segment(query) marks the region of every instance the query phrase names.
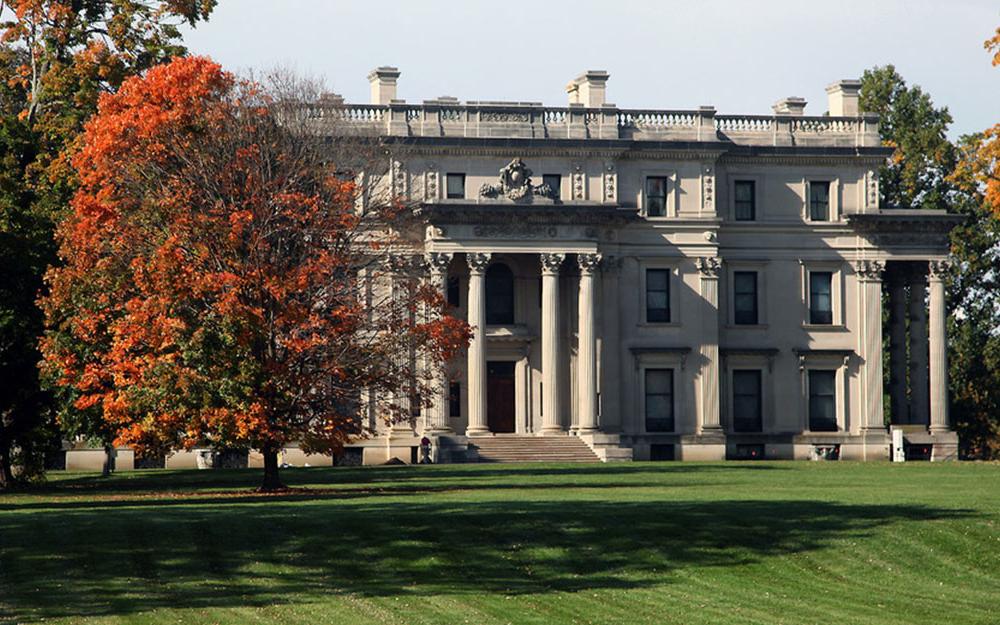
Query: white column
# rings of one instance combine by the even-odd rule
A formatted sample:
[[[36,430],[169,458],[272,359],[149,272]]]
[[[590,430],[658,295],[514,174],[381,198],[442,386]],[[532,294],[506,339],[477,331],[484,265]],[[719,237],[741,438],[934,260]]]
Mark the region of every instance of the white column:
[[[602,312],[598,362],[600,385],[599,405],[600,421],[600,430],[605,433],[622,431],[621,395],[620,390],[625,383],[620,366],[621,334],[619,328],[622,304],[619,298],[623,259],[618,256],[602,258],[601,267],[602,279],[600,297],[600,304]]]
[[[905,283],[902,276],[896,275],[891,279],[889,287],[890,325],[890,376],[891,418],[893,424],[904,424],[909,422],[909,415],[906,388],[907,355],[906,344],[906,302]]]
[[[859,354],[863,362],[863,369],[861,396],[862,413],[859,428],[864,431],[884,431],[883,385],[882,286],[882,275],[885,263],[878,261],[864,260],[856,262],[855,269],[858,281],[860,314]]]
[[[485,343],[486,313],[485,290],[485,271],[490,259],[490,253],[470,252],[465,255],[469,269],[468,317],[468,322],[472,328],[472,336],[468,349],[468,403],[469,421],[466,434],[470,436],[488,434],[486,384],[486,347]]]
[[[449,390],[446,372],[447,363],[428,362],[428,366],[432,368],[431,377],[432,392],[433,394],[428,423],[428,432],[435,434],[451,433],[449,407]],[[429,287],[444,299],[446,295],[447,276],[448,268],[453,255],[449,253],[434,252],[426,255],[425,260],[429,270]]]
[[[541,261],[542,303],[542,430],[542,434],[563,432],[559,390],[561,364],[559,325],[559,271],[566,254],[558,253],[544,253],[540,255]]]
[[[909,317],[910,373],[910,423],[925,425],[929,423],[928,376],[928,347],[926,297],[927,282],[923,275],[916,275],[910,283]]]
[[[387,261],[390,272],[392,308],[402,314],[411,315],[405,304],[409,282],[413,278],[412,273],[414,269],[412,257],[404,254],[392,254]],[[411,395],[414,390],[412,378],[405,383],[401,384],[395,394],[394,401],[398,411],[391,427],[391,436],[412,436],[414,432]],[[400,371],[407,371],[412,375],[416,375],[415,356],[411,345],[407,345],[406,350],[400,349],[395,356]],[[414,317],[407,317],[406,324],[415,322]]]
[[[702,304],[706,309],[702,319],[702,337],[701,352],[703,363],[699,377],[701,401],[700,420],[700,433],[721,433],[719,401],[720,390],[719,371],[719,334],[718,293],[719,273],[721,269],[721,262],[719,258],[711,257],[696,258],[696,264],[700,274],[700,284]]]
[[[945,288],[944,279],[949,269],[947,261],[931,261],[929,269],[930,303],[930,332],[929,349],[930,361],[929,365],[930,383],[930,432],[935,433],[950,431],[948,412],[948,373],[946,349],[947,338],[946,328]]]
[[[583,433],[591,433],[598,429],[597,390],[596,338],[595,327],[595,272],[601,260],[600,254],[578,254],[577,258],[580,271],[578,314],[578,352],[577,356],[578,368],[577,372],[579,431]]]

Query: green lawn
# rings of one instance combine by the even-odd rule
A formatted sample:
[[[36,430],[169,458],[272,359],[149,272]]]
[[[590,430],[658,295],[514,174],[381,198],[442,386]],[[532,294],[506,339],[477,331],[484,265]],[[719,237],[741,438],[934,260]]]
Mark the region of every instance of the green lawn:
[[[309,623],[429,623],[661,623],[1000,624],[1000,464],[777,463],[644,463],[609,465],[485,465],[287,470],[287,483],[314,491],[267,497],[250,492],[260,475],[255,471],[135,472],[105,480],[84,474],[56,475],[42,491],[0,496],[0,623]]]

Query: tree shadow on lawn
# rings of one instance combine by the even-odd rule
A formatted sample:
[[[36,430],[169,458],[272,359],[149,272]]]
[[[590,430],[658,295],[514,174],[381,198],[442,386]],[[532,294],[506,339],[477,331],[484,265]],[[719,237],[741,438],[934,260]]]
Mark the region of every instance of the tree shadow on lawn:
[[[672,570],[692,566],[736,566],[775,556],[820,549],[839,539],[868,537],[895,523],[969,517],[973,512],[904,505],[846,505],[821,501],[536,501],[464,501],[380,502],[374,498],[345,501],[325,500],[245,504],[242,499],[205,505],[190,499],[186,506],[165,507],[139,499],[120,509],[60,509],[0,515],[0,585],[6,589],[6,604],[21,619],[95,615],[125,615],[160,608],[216,608],[324,601],[337,594],[372,596],[499,593],[514,594],[606,588],[629,589],[667,583]]]

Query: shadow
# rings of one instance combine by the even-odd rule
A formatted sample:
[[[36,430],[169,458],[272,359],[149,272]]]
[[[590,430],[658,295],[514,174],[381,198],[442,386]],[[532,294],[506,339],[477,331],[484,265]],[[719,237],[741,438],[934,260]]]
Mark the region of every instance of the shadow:
[[[885,526],[973,516],[971,512],[914,505],[847,505],[818,500],[679,500],[675,491],[660,490],[660,498],[589,498],[565,477],[561,489],[539,498],[518,498],[510,488],[486,497],[476,485],[461,495],[378,497],[395,492],[369,489],[302,495],[227,497],[210,493],[203,497],[184,492],[176,502],[165,495],[113,502],[55,501],[26,515],[13,505],[0,515],[0,582],[11,621],[72,616],[121,616],[161,608],[210,608],[324,601],[334,594],[367,597],[450,594],[571,592],[587,589],[631,589],[668,583],[670,571],[692,566],[732,567],[773,556],[818,550],[845,539],[862,539],[884,531]],[[421,471],[380,470],[369,474],[392,480]],[[523,472],[507,473],[506,484],[520,488]],[[177,474],[170,483],[204,479],[199,475]],[[89,483],[83,479],[66,481],[69,489]],[[341,471],[326,470],[313,477],[340,476]],[[426,471],[437,480],[451,470]],[[148,487],[162,478],[137,478]],[[365,469],[342,472],[363,476]],[[524,472],[561,468],[525,468]],[[236,478],[211,472],[225,481]]]

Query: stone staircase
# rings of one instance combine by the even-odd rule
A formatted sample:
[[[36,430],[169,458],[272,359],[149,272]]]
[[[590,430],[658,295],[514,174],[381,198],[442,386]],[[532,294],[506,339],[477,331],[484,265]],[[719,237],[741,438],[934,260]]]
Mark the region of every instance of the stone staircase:
[[[546,436],[501,434],[492,436],[469,438],[470,452],[474,446],[479,462],[501,463],[524,462],[600,462],[599,458],[589,446],[578,437],[566,435]]]

